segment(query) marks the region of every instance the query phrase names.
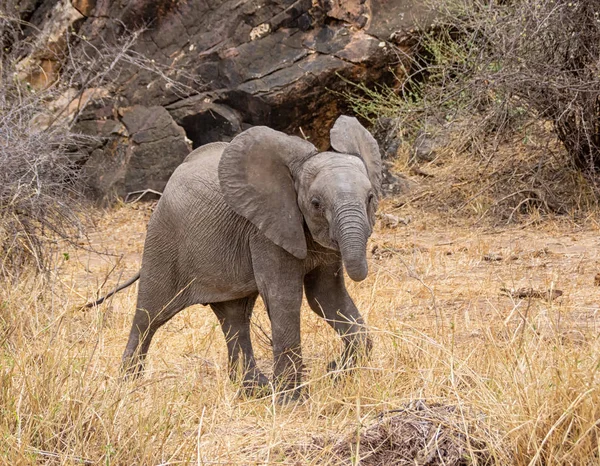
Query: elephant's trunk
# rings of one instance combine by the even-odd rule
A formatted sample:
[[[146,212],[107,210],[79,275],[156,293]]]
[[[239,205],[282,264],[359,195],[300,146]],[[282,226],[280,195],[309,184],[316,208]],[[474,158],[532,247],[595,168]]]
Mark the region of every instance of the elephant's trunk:
[[[367,242],[370,232],[370,228],[366,214],[360,207],[346,207],[336,212],[336,235],[345,269],[349,276],[354,281],[361,281],[365,279],[368,272],[368,268],[366,256],[366,248]]]

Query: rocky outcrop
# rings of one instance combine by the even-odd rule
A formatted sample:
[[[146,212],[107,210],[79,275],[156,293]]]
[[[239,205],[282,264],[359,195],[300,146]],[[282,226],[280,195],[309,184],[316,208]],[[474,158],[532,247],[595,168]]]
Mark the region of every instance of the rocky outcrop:
[[[130,108],[123,108],[119,110],[120,121],[111,119],[83,120],[79,125],[80,131],[99,138],[95,139],[101,143],[96,146],[83,166],[91,190],[96,197],[111,197],[142,189],[150,189],[161,192],[169,178],[164,175],[172,173],[190,151],[191,147],[182,128],[176,124],[168,112],[161,106],[147,107],[137,105]]]
[[[194,147],[217,140],[228,140],[248,126],[265,125],[307,138],[322,150],[327,149],[331,124],[342,113],[349,113],[343,93],[349,89],[349,82],[387,83],[401,70],[399,59],[403,46],[393,39],[429,19],[420,2],[409,0],[226,0],[218,2],[207,0],[75,0],[71,2],[44,0],[30,16],[35,26],[44,30],[45,22],[59,6],[71,12],[79,35],[70,48],[115,44],[136,31],[137,39],[130,52],[137,59],[127,61],[110,85],[110,97],[96,102],[78,116],[78,129],[99,136],[102,142],[92,145],[89,158],[81,161],[97,196],[105,197],[145,188],[160,189],[189,149],[185,141],[186,136]]]

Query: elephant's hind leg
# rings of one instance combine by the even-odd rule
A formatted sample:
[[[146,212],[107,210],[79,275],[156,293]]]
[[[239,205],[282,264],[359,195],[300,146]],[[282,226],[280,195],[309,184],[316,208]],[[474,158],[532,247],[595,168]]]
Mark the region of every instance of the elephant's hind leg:
[[[220,323],[227,342],[230,378],[234,381],[241,379],[244,390],[249,393],[253,393],[258,390],[262,391],[269,386],[269,381],[256,366],[250,335],[250,320],[255,302],[258,294],[240,299],[210,304]]]
[[[126,347],[122,359],[122,369],[126,376],[138,376],[143,369],[145,359],[152,339],[157,330],[179,312],[189,305],[186,289],[179,290],[165,282],[160,284],[154,283],[149,283],[145,280],[141,280],[136,310]]]

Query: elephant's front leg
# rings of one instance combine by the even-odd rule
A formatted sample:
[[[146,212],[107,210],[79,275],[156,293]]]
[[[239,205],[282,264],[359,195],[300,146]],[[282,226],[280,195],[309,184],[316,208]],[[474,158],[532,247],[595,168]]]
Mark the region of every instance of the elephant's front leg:
[[[252,259],[255,276],[259,291],[267,309],[271,321],[274,359],[274,388],[282,393],[278,401],[296,400],[299,396],[302,371],[301,341],[300,334],[300,311],[302,299],[303,283],[303,269],[302,262],[274,244],[254,249]]]
[[[356,366],[358,356],[369,356],[372,344],[365,327],[364,320],[347,291],[344,282],[342,261],[330,265],[318,267],[306,275],[304,279],[305,290],[308,302],[312,310],[328,322],[343,339],[344,347],[339,365],[334,362],[329,364],[330,369],[344,369]]]

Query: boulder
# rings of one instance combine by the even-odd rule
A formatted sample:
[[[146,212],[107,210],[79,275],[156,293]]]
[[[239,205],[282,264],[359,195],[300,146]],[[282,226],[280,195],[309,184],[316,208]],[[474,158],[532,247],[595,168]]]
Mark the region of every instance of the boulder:
[[[90,179],[93,195],[104,198],[146,188],[160,190],[177,164],[189,150],[184,138],[191,140],[194,147],[213,141],[227,141],[249,125],[267,125],[290,134],[306,137],[323,151],[329,147],[329,128],[341,113],[350,113],[344,93],[353,89],[350,81],[369,84],[392,84],[401,52],[410,54],[410,48],[393,39],[429,21],[427,10],[414,0],[193,0],[183,1],[161,0],[84,0],[42,1],[37,3],[45,15],[28,12],[38,29],[45,30],[44,17],[68,18],[59,23],[64,36],[68,27],[78,31],[69,48],[75,51],[93,44],[98,50],[118,49],[128,37],[137,37],[127,56],[136,58],[114,64],[115,72],[106,84],[112,94],[91,111],[80,113],[78,127],[93,132],[95,128],[106,141],[102,146],[91,148],[88,159],[80,161]],[[97,123],[101,118],[124,126],[125,132],[107,135],[102,132],[112,124]],[[99,108],[105,108],[100,119],[97,114]]]
[[[161,106],[147,107],[137,105],[130,108],[120,108],[119,120],[84,120],[78,125],[78,130],[93,135],[99,135],[88,159],[83,166],[91,191],[95,197],[104,202],[109,202],[116,197],[125,197],[128,192],[146,189],[162,192],[170,175],[191,150],[183,128],[176,124],[168,112]]]
[[[418,131],[413,144],[411,158],[411,162],[415,163],[432,162],[437,158],[441,150],[447,147],[450,141],[450,136],[449,125],[435,122],[431,123],[426,121],[424,127]]]

